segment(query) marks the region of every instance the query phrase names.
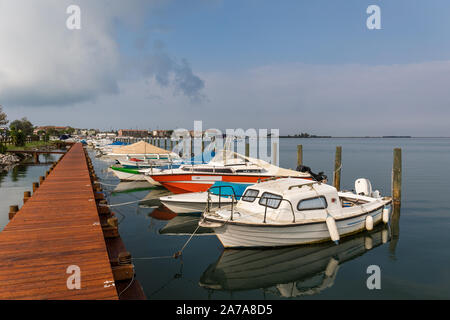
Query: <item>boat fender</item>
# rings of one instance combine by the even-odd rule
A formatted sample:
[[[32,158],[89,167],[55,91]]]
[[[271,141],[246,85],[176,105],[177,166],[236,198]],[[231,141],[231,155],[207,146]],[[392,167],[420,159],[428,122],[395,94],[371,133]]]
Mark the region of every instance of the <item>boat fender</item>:
[[[387,224],[389,221],[389,215],[390,209],[386,207],[385,207],[382,212],[382,219],[385,224]]]
[[[339,233],[337,228],[335,220],[332,216],[328,215],[326,219],[326,223],[331,239],[337,244],[340,239]]]
[[[373,217],[369,215],[369,216],[366,217],[365,225],[367,230],[369,231],[373,230]]]
[[[382,236],[382,242],[383,244],[387,243],[388,239],[388,231],[385,229],[383,229],[381,234]]]
[[[339,261],[332,257],[331,257],[327,266],[325,270],[325,275],[328,277],[330,277],[334,275],[337,271],[339,263]]]
[[[370,236],[366,236],[368,237],[365,237],[364,241],[365,249],[367,250],[371,250],[373,247],[373,240]]]

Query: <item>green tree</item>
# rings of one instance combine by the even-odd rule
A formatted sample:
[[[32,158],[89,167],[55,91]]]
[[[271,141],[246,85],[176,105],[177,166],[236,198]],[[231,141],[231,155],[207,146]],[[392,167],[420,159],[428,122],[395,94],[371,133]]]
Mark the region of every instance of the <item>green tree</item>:
[[[9,121],[7,119],[7,115],[3,112],[3,108],[1,104],[0,106],[0,126],[4,126],[8,124]]]
[[[21,119],[11,122],[10,127],[11,130],[16,132],[21,131],[24,136],[25,134],[25,137],[33,135],[33,132],[34,128],[31,122],[25,117]]]
[[[25,146],[26,138],[26,137],[25,133],[21,130],[16,130],[14,126],[10,133],[14,144],[16,146],[21,146],[19,147]]]

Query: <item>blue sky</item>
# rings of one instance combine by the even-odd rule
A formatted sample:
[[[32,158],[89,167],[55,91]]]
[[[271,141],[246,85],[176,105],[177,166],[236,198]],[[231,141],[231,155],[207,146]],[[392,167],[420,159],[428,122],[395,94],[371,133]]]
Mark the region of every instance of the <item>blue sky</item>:
[[[227,128],[279,128],[282,134],[306,132],[328,135],[379,135],[390,134],[428,136],[450,136],[448,123],[450,98],[447,87],[450,74],[450,2],[443,0],[420,1],[412,0],[367,1],[363,0],[270,1],[266,0],[209,0],[174,1],[168,0],[95,1],[44,0],[32,3],[26,1],[0,0],[0,101],[11,120],[26,116],[35,124],[71,125],[76,127],[121,128],[191,128],[194,120],[203,120],[206,127]],[[65,7],[76,2],[81,8],[82,30],[69,31],[62,27],[66,18]],[[381,30],[367,30],[367,7],[374,4],[381,7]]]

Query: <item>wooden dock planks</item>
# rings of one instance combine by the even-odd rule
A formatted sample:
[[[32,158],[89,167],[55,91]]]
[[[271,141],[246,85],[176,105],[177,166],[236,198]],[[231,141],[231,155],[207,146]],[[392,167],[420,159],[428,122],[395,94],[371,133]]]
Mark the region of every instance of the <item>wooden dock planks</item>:
[[[108,254],[99,218],[83,147],[78,143],[71,148],[29,200],[24,205],[0,234],[0,299],[118,299]],[[70,265],[77,265],[81,271],[81,289],[68,289],[66,282],[71,274],[65,273]]]

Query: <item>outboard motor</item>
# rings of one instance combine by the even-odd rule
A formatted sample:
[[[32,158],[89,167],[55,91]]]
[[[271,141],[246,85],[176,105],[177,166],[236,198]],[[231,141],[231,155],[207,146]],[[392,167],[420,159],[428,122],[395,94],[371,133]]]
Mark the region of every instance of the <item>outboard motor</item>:
[[[357,195],[372,196],[372,188],[371,184],[369,180],[364,178],[360,178],[355,181],[355,191]]]
[[[327,180],[327,176],[323,173],[325,172],[320,172],[317,174],[316,174],[313,172],[312,172],[310,167],[302,165],[299,165],[295,170],[304,173],[309,173],[313,178],[315,180],[319,182],[324,182],[325,184]]]

